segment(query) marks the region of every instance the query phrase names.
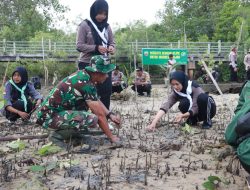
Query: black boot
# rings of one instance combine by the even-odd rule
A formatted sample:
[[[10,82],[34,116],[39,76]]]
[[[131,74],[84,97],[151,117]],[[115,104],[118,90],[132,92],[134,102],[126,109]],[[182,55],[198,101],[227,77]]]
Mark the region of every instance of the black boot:
[[[49,141],[50,141],[55,145],[60,147],[64,149],[67,149],[68,148],[68,144],[64,142],[66,141],[65,140],[62,135],[57,132],[58,131],[53,131],[49,136]]]
[[[210,129],[212,126],[212,122],[210,121],[211,122],[205,121],[204,121],[202,125],[202,129]]]

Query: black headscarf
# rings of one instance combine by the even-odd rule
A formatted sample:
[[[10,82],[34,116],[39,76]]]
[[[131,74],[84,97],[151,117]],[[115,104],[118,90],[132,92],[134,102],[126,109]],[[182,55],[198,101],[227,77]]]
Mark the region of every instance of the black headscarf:
[[[90,16],[92,20],[101,32],[106,26],[107,28],[108,24],[108,22],[107,24],[108,18],[108,8],[109,10],[108,3],[104,0],[96,0],[92,5],[90,9]],[[95,18],[98,13],[103,12],[101,11],[105,11],[107,16],[106,15],[106,19],[101,22],[97,22]]]
[[[182,88],[183,87],[181,91],[181,92],[186,94],[186,90],[188,86],[188,83],[189,79],[187,75],[182,71],[176,71],[170,74],[170,83],[171,81],[171,80],[175,80],[182,84]],[[197,82],[192,81],[192,86],[197,88],[198,87],[200,86],[196,83]]]
[[[28,75],[27,70],[23,67],[17,67],[12,74],[12,79],[15,84],[20,88],[22,88],[28,81]],[[15,83],[13,79],[13,74],[14,76],[15,72],[18,72],[21,77],[21,82],[19,83]]]

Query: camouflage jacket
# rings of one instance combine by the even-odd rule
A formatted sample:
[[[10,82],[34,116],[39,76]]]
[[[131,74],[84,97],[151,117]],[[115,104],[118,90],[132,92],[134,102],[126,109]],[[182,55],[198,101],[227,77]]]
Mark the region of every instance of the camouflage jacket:
[[[59,112],[69,110],[81,110],[88,111],[88,107],[86,103],[88,101],[98,101],[97,92],[95,86],[90,80],[90,76],[84,70],[80,70],[63,79],[50,93],[41,105],[41,106],[38,112],[38,124],[42,124],[44,121],[53,117],[53,112]]]

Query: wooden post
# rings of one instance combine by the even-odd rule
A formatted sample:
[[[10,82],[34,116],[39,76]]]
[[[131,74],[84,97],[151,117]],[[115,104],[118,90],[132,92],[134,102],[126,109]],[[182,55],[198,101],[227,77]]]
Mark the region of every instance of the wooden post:
[[[20,140],[24,140],[31,139],[29,140],[34,139],[43,139],[48,137],[48,134],[44,134],[40,135],[27,135],[19,136],[15,135],[11,136],[0,137],[0,142],[7,141],[12,141],[20,139]]]
[[[17,43],[13,42],[13,54],[16,55],[16,44]]]
[[[208,68],[204,60],[201,59],[201,61],[207,73],[211,79],[216,88],[221,96],[222,96],[223,100],[224,100],[224,97],[222,92],[218,85],[218,84],[215,80]],[[225,102],[229,109],[231,114],[231,118],[234,114],[234,112],[233,112],[231,104],[230,106],[228,101],[223,101]]]
[[[3,52],[5,55],[6,51],[6,39],[3,39]]]
[[[208,45],[207,54],[210,55],[211,51],[211,43],[208,43]]]
[[[51,40],[49,38],[49,52],[51,52]]]
[[[44,68],[44,72],[45,84],[44,82],[46,88],[47,85],[48,75],[48,70],[45,64],[45,58],[44,45],[44,41],[42,36],[42,50],[43,60]]]
[[[6,80],[6,78],[8,70],[9,64],[11,62],[8,62],[5,70],[4,76],[2,82],[2,88],[4,88]]]
[[[221,40],[218,40],[218,52],[216,53],[220,54],[221,52]]]
[[[56,41],[54,44],[54,54],[57,50],[56,45]]]
[[[137,42],[138,42],[136,39],[136,46],[134,50],[134,65],[135,71],[136,69],[137,65],[136,67],[136,63],[137,59],[136,61],[137,49]],[[135,89],[136,97],[135,95],[136,99],[135,100],[137,99],[137,87],[135,84]],[[135,72],[134,70],[135,74],[135,79],[136,77],[136,71]]]
[[[178,40],[178,47],[179,49],[181,45],[180,44],[180,40]]]

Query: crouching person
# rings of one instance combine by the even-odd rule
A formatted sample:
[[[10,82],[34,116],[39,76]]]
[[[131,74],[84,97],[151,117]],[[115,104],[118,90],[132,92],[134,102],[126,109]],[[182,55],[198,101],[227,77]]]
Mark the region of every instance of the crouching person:
[[[190,81],[185,73],[181,71],[176,71],[171,74],[170,79],[170,83],[173,90],[166,101],[162,105],[152,122],[147,128],[148,131],[154,131],[157,123],[162,117],[175,103],[180,102],[178,107],[181,113],[176,116],[175,122],[180,123],[184,118],[188,124],[192,125],[196,125],[196,122],[203,121],[202,128],[204,129],[208,129],[212,127],[212,123],[211,118],[213,118],[216,112],[216,105],[212,97],[208,96],[198,84],[193,81]]]
[[[28,82],[28,75],[27,70],[23,67],[17,67],[12,74],[11,80],[7,81],[5,87],[5,93],[4,97],[5,105],[5,113],[6,117],[10,122],[14,122],[19,118],[24,119],[22,120],[27,120],[30,118],[30,114],[32,110],[36,109],[41,102],[42,98],[42,97],[39,92],[36,91],[32,83]]]
[[[117,93],[119,94],[122,90],[126,88],[127,86],[126,82],[124,80],[124,74],[120,71],[118,66],[117,65],[115,69],[112,73],[112,93]]]
[[[119,141],[119,138],[113,135],[109,129],[107,119],[109,119],[119,126],[120,122],[120,118],[108,110],[98,98],[95,84],[99,84],[105,81],[108,76],[108,73],[115,68],[115,64],[109,64],[105,65],[101,56],[95,56],[91,58],[91,66],[87,66],[85,69],[77,71],[64,79],[51,91],[49,95],[42,104],[37,116],[38,116],[37,123],[46,128],[55,129],[51,136],[52,141],[60,146],[63,145],[64,140],[67,140],[77,138],[81,138],[81,131],[94,126],[98,123],[100,127],[110,140],[110,141],[115,143]]]
[[[147,96],[150,97],[151,95],[151,90],[152,88],[150,78],[149,72],[148,74],[146,71],[144,71],[142,67],[138,67],[136,70],[136,72],[134,78],[133,84],[131,88],[133,91],[137,91],[139,96],[143,96],[145,91],[146,93],[147,91]]]
[[[225,139],[227,143],[233,147],[242,165],[246,171],[250,174],[250,105],[249,107],[250,101],[249,97],[250,95],[250,81],[247,81],[244,85],[240,94],[238,104],[235,110],[235,114],[231,121],[227,127],[225,133]]]

